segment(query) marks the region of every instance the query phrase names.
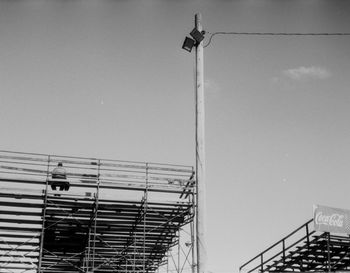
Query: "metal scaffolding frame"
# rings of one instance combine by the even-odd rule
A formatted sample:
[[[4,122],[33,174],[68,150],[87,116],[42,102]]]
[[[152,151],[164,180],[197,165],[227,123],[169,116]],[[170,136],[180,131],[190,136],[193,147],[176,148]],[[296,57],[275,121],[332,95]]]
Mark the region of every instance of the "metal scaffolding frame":
[[[128,273],[145,272],[194,272],[194,241],[195,185],[193,168],[188,166],[75,157],[0,151],[0,272],[52,273],[67,272],[105,273],[114,272]],[[63,163],[70,186],[69,191],[52,189],[52,172],[59,162]]]
[[[331,234],[327,232],[314,231],[314,221],[311,219],[280,240],[251,259],[240,267],[240,272],[244,272],[248,273],[255,272],[340,272],[350,272],[350,237],[346,235],[336,234]]]

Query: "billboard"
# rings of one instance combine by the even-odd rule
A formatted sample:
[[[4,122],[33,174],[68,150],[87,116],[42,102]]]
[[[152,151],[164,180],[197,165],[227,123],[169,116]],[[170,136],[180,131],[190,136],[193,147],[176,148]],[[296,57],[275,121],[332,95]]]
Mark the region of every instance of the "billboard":
[[[350,210],[334,208],[323,206],[318,205],[314,205],[313,212],[314,223],[314,227],[316,231],[328,232],[335,233],[350,234]]]

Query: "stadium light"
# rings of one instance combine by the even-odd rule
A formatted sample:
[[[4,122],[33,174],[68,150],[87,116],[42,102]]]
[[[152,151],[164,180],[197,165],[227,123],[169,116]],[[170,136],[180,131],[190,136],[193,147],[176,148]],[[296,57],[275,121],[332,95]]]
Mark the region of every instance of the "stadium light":
[[[197,43],[199,44],[204,38],[205,31],[200,31],[196,28],[194,28],[190,33],[190,34]]]
[[[191,52],[193,47],[195,46],[195,40],[192,39],[188,37],[186,37],[182,46],[183,49],[189,52]]]

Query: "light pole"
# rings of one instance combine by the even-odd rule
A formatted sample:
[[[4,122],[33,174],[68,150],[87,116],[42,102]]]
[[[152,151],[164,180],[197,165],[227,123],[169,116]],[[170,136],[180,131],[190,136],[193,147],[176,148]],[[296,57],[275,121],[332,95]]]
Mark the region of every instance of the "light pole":
[[[195,45],[195,66],[196,74],[195,78],[196,84],[195,91],[196,111],[195,115],[196,133],[196,184],[197,199],[196,214],[196,238],[197,268],[197,273],[206,273],[207,255],[206,240],[205,236],[206,232],[206,223],[205,219],[206,207],[206,194],[205,171],[205,143],[204,139],[205,133],[204,127],[205,123],[204,108],[204,85],[203,46],[204,32],[201,23],[201,14],[197,13],[195,16],[195,27],[190,34],[193,38],[186,37],[183,46],[184,49],[190,52]]]

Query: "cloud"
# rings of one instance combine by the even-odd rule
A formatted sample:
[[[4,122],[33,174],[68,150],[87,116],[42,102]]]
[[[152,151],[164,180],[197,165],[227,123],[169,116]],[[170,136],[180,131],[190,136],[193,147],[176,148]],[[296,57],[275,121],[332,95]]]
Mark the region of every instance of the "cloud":
[[[330,77],[331,76],[331,72],[326,69],[321,67],[313,66],[307,67],[301,66],[301,67],[284,70],[282,73],[286,76],[294,80],[302,80],[311,78],[312,79],[326,79]]]

